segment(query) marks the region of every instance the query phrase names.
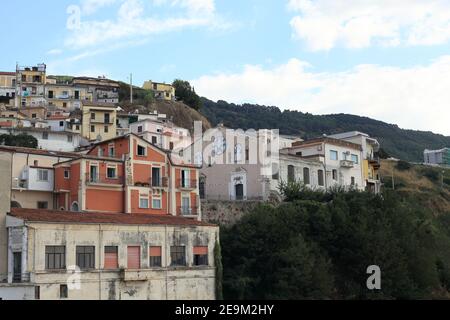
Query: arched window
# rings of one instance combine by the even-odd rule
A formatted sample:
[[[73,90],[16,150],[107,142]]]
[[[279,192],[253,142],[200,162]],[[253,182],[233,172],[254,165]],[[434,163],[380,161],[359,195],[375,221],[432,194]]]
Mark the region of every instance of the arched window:
[[[11,208],[22,208],[20,204],[21,203],[19,203],[16,201],[11,201]]]
[[[77,202],[73,202],[71,207],[71,211],[74,212],[78,212],[79,210],[79,206]]]

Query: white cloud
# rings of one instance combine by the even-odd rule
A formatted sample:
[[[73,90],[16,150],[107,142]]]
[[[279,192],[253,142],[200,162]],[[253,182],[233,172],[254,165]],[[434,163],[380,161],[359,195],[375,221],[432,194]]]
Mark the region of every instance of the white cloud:
[[[96,46],[108,45],[116,41],[126,40],[147,37],[151,35],[166,33],[182,29],[188,27],[215,27],[221,21],[215,12],[215,7],[214,0],[154,0],[146,3],[142,0],[83,0],[89,4],[90,12],[102,6],[114,4],[120,4],[116,19],[96,20],[86,20],[82,19],[80,28],[72,32],[65,42],[66,46],[73,49],[78,49]],[[152,9],[162,6],[169,10],[169,15],[165,17],[155,14],[148,14],[146,5],[150,4]]]
[[[329,50],[337,46],[341,46],[349,48],[364,48],[374,45],[387,46],[410,45],[435,45],[448,43],[450,39],[450,1],[445,0],[315,0],[289,0],[288,8],[298,14],[291,21],[294,37],[305,41],[309,49],[314,51]]]
[[[268,105],[274,105],[316,114],[347,113],[365,116],[396,124],[404,128],[427,130],[450,135],[450,127],[448,123],[450,112],[448,105],[450,101],[450,56],[444,56],[427,64],[405,68],[371,65],[360,65],[343,72],[314,72],[310,65],[297,59],[292,59],[283,65],[268,69],[261,66],[249,65],[245,66],[242,72],[231,74],[226,73],[204,76],[191,81],[198,93],[213,100],[224,100],[237,103],[250,102]]]
[[[82,13],[86,15],[88,15],[92,14],[96,12],[100,9],[104,7],[109,6],[115,3],[116,3],[117,0],[81,0],[81,5]]]
[[[63,53],[64,52],[60,49],[52,49],[50,50],[45,54],[50,55],[59,55]]]

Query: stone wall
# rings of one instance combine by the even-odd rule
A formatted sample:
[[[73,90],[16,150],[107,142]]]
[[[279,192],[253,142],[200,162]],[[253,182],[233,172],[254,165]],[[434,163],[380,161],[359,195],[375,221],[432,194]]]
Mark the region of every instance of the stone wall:
[[[232,225],[239,221],[242,217],[249,213],[256,207],[265,202],[259,201],[227,201],[207,200],[202,202],[202,221],[223,225]]]

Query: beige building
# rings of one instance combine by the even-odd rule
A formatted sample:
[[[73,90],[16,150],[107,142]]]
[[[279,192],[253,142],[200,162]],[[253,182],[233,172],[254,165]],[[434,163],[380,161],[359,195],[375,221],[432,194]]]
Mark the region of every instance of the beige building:
[[[214,248],[219,236],[219,230],[217,226],[181,217],[94,213],[83,214],[66,212],[19,209],[13,209],[7,217],[8,239],[8,284],[0,285],[0,298],[7,299],[12,295],[13,300],[20,296],[24,299],[63,300],[215,300],[215,271]]]
[[[118,82],[102,77],[95,78],[89,77],[75,77],[72,81],[72,85],[77,88],[85,88],[87,95],[92,95],[92,101],[95,103],[104,103],[115,104],[119,103],[119,90],[120,86]]]
[[[0,72],[0,98],[3,97],[11,99],[15,99],[16,89],[16,73],[14,72]]]
[[[45,90],[45,96],[49,106],[54,106],[60,109],[64,110],[73,111],[71,110],[81,109],[82,103],[85,102],[93,102],[93,92],[88,92],[88,88],[84,87],[76,87],[73,83],[65,82],[58,81],[58,79],[54,77],[48,77]]]
[[[115,138],[117,133],[117,107],[111,104],[95,103],[84,103],[82,107],[82,126],[81,131],[82,137],[90,141],[103,141]]]
[[[17,88],[16,103],[16,107],[35,106],[46,106],[45,94],[46,74],[46,64],[38,64],[37,66],[29,67],[24,67],[16,66],[16,84]]]
[[[149,90],[153,90],[156,99],[162,100],[171,101],[175,100],[175,88],[170,84],[160,83],[154,82],[150,81],[146,81],[143,86],[143,89]]]

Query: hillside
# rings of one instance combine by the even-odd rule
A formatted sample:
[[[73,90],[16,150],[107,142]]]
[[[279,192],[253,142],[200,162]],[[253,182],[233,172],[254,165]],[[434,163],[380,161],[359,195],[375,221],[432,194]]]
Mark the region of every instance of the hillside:
[[[424,149],[438,149],[450,145],[450,138],[429,132],[402,129],[397,126],[368,118],[345,114],[323,115],[314,115],[297,111],[282,111],[278,108],[250,104],[238,105],[220,101],[216,102],[203,98],[202,114],[206,116],[213,126],[223,122],[227,127],[246,129],[279,128],[281,134],[292,135],[298,135],[303,138],[312,138],[326,134],[332,134],[355,130],[364,132],[378,139],[382,145],[383,150],[394,157],[409,161],[422,162]]]

